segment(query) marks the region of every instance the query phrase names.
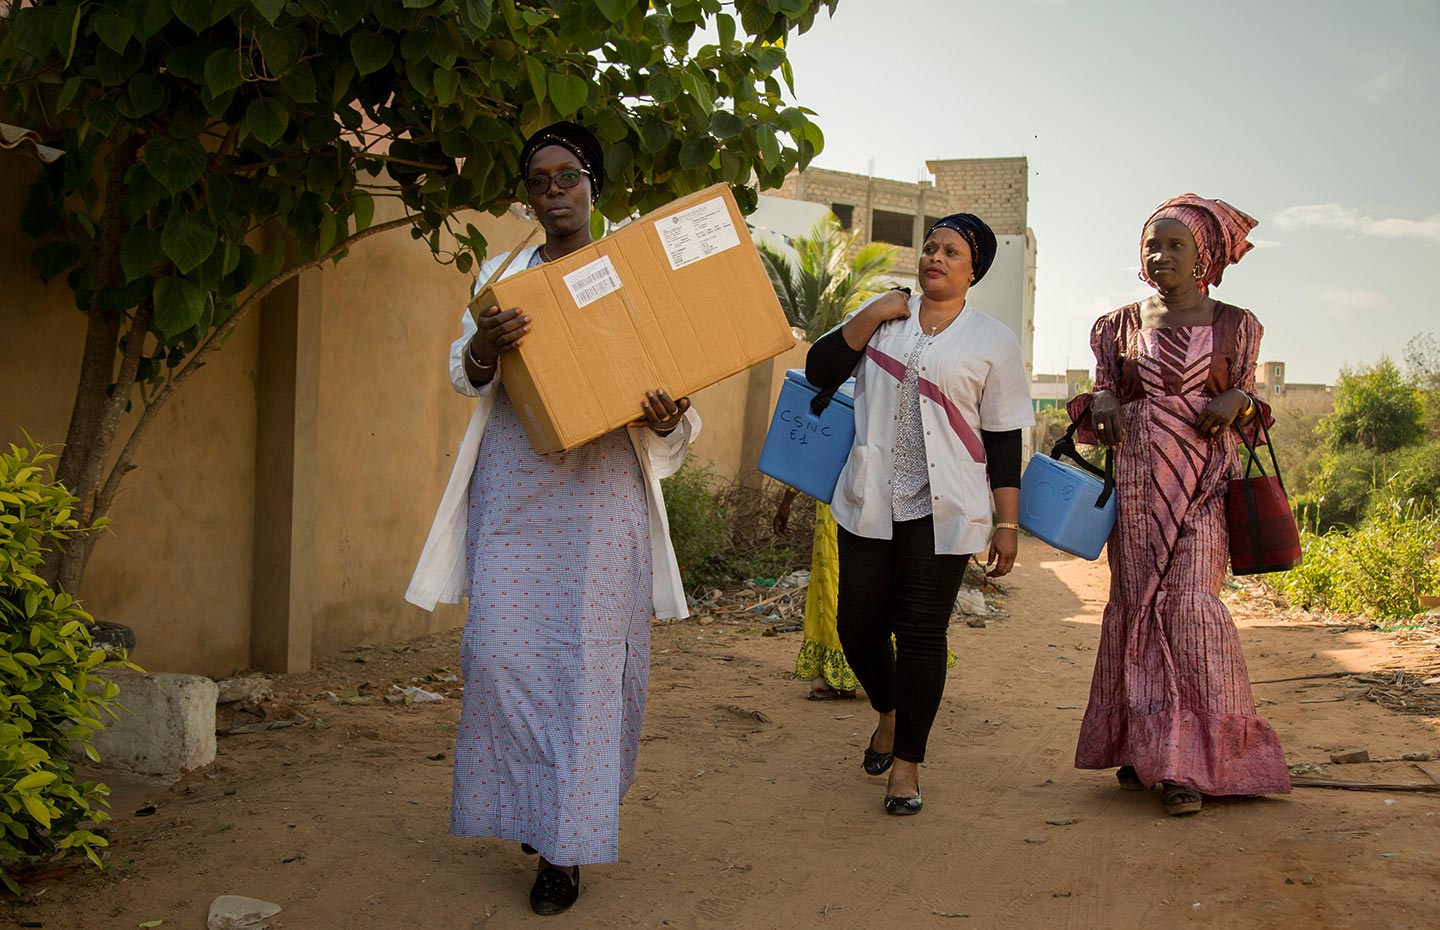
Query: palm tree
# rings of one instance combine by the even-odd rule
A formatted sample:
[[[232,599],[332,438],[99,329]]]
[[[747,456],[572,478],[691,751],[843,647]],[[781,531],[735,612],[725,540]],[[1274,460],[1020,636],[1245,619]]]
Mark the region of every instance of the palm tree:
[[[792,325],[803,330],[808,341],[813,341],[843,320],[847,313],[885,287],[881,279],[892,267],[899,252],[893,245],[870,243],[860,247],[851,258],[850,253],[859,233],[843,229],[833,215],[827,214],[816,223],[808,236],[792,240],[791,244],[797,254],[795,262],[766,244],[759,244],[758,249],[785,314]]]

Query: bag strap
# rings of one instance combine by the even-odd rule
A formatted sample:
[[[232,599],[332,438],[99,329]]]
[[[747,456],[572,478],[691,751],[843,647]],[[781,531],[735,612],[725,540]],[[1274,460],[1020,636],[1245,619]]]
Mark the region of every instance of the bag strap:
[[[1081,420],[1090,415],[1088,406],[1081,417],[1073,421],[1062,436],[1051,449],[1050,457],[1057,460],[1067,457],[1084,470],[1102,479],[1104,483],[1101,493],[1096,502],[1096,508],[1103,508],[1108,502],[1115,489],[1113,462],[1113,449],[1106,447],[1104,469],[1096,467],[1079,454],[1074,442],[1074,434]]]
[[[1262,476],[1266,473],[1256,451],[1255,444],[1246,430],[1232,422],[1232,428],[1239,433],[1242,443],[1249,454],[1243,477],[1249,478],[1251,466],[1257,468]],[[1283,493],[1285,489],[1274,447],[1263,418],[1257,412],[1257,418],[1255,422],[1258,432],[1268,448],[1272,462],[1273,473]]]
[[[812,414],[817,417],[821,416],[830,403],[842,384],[837,386],[820,391],[812,399],[809,406]]]

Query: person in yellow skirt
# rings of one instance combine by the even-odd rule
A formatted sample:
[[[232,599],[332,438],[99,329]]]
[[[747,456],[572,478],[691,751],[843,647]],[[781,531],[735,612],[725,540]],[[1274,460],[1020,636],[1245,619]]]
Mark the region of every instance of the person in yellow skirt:
[[[839,577],[839,559],[836,524],[828,505],[816,501],[810,580],[807,593],[802,645],[797,656],[794,679],[812,683],[807,697],[811,700],[854,699],[859,684],[844,655],[837,631],[837,608]],[[794,488],[786,488],[771,526],[778,537],[787,536],[791,506],[798,493]],[[955,654],[947,650],[947,670],[956,664]]]

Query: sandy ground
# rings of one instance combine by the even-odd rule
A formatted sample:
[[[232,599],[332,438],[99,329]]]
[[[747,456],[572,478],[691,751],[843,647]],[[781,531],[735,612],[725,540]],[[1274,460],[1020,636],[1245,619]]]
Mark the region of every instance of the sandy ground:
[[[443,633],[402,646],[353,651],[278,685],[315,726],[224,738],[215,767],[170,787],[115,780],[115,835],[108,873],[77,873],[29,886],[29,903],[0,908],[0,920],[50,928],[200,928],[216,894],[248,894],[284,905],[272,926],[286,930],[552,927],[557,928],[1074,928],[1437,928],[1440,920],[1440,795],[1298,789],[1289,797],[1209,802],[1199,817],[1164,817],[1157,795],[1120,792],[1110,772],[1076,771],[1071,763],[1097,639],[1108,571],[1027,540],[1002,618],[983,629],[952,627],[950,644],[959,655],[921,774],[926,810],[915,818],[886,818],[881,808],[884,780],[865,777],[858,760],[874,719],[864,702],[811,702],[789,676],[800,635],[763,636],[760,624],[690,622],[655,628],[650,699],[638,781],[623,807],[621,862],[584,868],[581,902],[565,916],[536,918],[525,903],[533,865],[513,844],[447,836],[451,744],[459,711],[458,684],[444,703],[407,706],[317,702],[320,692],[381,694],[393,683],[454,670],[457,635]],[[1376,756],[1440,748],[1436,719],[1396,713],[1361,698],[1343,679],[1256,685],[1263,711],[1279,731],[1291,762],[1325,762],[1330,752],[1363,746]],[[1388,634],[1294,622],[1254,610],[1237,609],[1253,681],[1384,666],[1406,657]],[[1427,783],[1415,765],[1329,765],[1331,777]],[[149,801],[159,806],[153,817],[132,813]]]

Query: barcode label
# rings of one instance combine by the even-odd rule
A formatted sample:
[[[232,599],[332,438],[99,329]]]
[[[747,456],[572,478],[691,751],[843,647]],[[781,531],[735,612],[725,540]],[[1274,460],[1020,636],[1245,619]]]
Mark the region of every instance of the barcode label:
[[[609,256],[604,256],[562,277],[578,308],[582,308],[606,295],[619,290],[622,286]]]

